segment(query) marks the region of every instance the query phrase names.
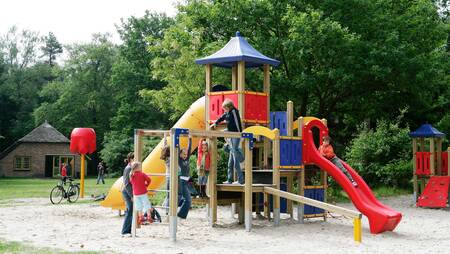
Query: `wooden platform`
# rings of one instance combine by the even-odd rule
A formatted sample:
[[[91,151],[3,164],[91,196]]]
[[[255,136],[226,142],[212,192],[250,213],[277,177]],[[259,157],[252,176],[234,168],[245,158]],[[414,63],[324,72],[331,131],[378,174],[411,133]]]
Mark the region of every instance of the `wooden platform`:
[[[217,200],[218,204],[218,205],[222,206],[229,205],[233,203],[240,203],[242,199],[238,198],[228,198],[220,199],[220,198]],[[195,205],[205,205],[209,204],[210,201],[209,198],[192,198],[192,204]]]
[[[237,184],[217,184],[217,191],[232,192],[244,192],[245,185]],[[264,187],[274,187],[274,185],[270,184],[252,184],[252,191],[253,193],[264,192]]]

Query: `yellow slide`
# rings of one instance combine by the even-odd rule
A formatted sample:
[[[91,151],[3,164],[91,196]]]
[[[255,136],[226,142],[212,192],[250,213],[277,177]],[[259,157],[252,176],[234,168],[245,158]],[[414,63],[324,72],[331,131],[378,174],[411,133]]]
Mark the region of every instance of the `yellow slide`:
[[[205,130],[205,98],[203,97],[193,103],[190,107],[177,122],[173,127],[176,128],[186,128],[198,130]],[[162,139],[161,141],[146,158],[143,162],[143,172],[150,174],[151,173],[164,173],[166,172],[164,161],[160,160],[161,151],[164,145],[164,141]],[[105,200],[101,202],[101,206],[108,207],[115,209],[125,210],[125,204],[122,198],[121,190],[123,185],[122,176],[112,186]],[[165,178],[161,176],[153,176],[151,179],[152,181],[148,189],[159,189]],[[192,148],[195,149],[198,142],[198,138],[193,138],[192,143]],[[182,145],[186,146],[186,139],[182,143]],[[170,142],[169,137],[166,142]]]

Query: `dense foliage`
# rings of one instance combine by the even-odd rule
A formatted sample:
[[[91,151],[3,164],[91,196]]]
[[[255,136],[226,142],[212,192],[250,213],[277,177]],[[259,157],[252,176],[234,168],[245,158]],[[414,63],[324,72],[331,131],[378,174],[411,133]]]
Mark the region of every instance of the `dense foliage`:
[[[84,126],[96,128],[99,140],[99,156],[106,161],[112,171],[118,171],[122,165],[122,158],[132,147],[132,135],[135,128],[168,128],[204,91],[204,69],[194,63],[195,59],[209,55],[219,49],[238,31],[260,52],[281,61],[281,66],[271,70],[272,78],[271,105],[273,110],[284,110],[287,99],[295,102],[295,115],[312,115],[329,120],[329,126],[339,154],[344,154],[344,147],[348,146],[345,156],[373,184],[405,185],[410,173],[407,126],[414,128],[425,122],[432,123],[443,132],[450,133],[450,9],[447,1],[433,0],[344,0],[276,0],[189,0],[179,5],[177,15],[172,18],[148,12],[142,17],[129,17],[116,26],[122,42],[116,46],[105,33],[94,35],[91,41],[72,45],[61,45],[51,32],[42,38],[35,32],[13,28],[0,38],[0,149],[3,149],[38,125],[47,120],[67,136],[74,127]],[[248,71],[246,82],[251,90],[262,90],[262,72],[257,69]],[[214,68],[213,83],[229,85],[231,77],[229,70]],[[400,113],[404,115],[401,122],[395,120]],[[66,59],[60,57],[64,51]]]

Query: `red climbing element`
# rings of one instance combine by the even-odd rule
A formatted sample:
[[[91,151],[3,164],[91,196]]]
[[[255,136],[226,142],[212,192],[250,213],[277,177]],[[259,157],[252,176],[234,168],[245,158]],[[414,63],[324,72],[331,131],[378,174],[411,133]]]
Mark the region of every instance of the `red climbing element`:
[[[417,206],[420,207],[441,208],[445,208],[447,204],[450,181],[450,176],[432,176],[429,180],[422,194],[419,198],[417,202]]]
[[[93,128],[74,128],[71,134],[70,145],[70,150],[72,153],[87,154],[91,154],[95,152],[96,148],[96,134]]]

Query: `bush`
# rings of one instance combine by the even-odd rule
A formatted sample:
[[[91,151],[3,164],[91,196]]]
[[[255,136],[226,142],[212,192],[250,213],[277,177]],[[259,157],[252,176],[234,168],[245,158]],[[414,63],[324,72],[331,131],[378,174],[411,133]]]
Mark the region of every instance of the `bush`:
[[[352,140],[350,145],[347,149],[345,157],[348,162],[365,180],[370,186],[389,185],[400,187],[406,187],[412,176],[411,155],[411,141],[408,136],[409,128],[404,128],[400,127],[398,121],[395,123],[389,123],[385,121],[378,121],[376,130],[370,130],[365,126],[359,127],[359,134]]]

